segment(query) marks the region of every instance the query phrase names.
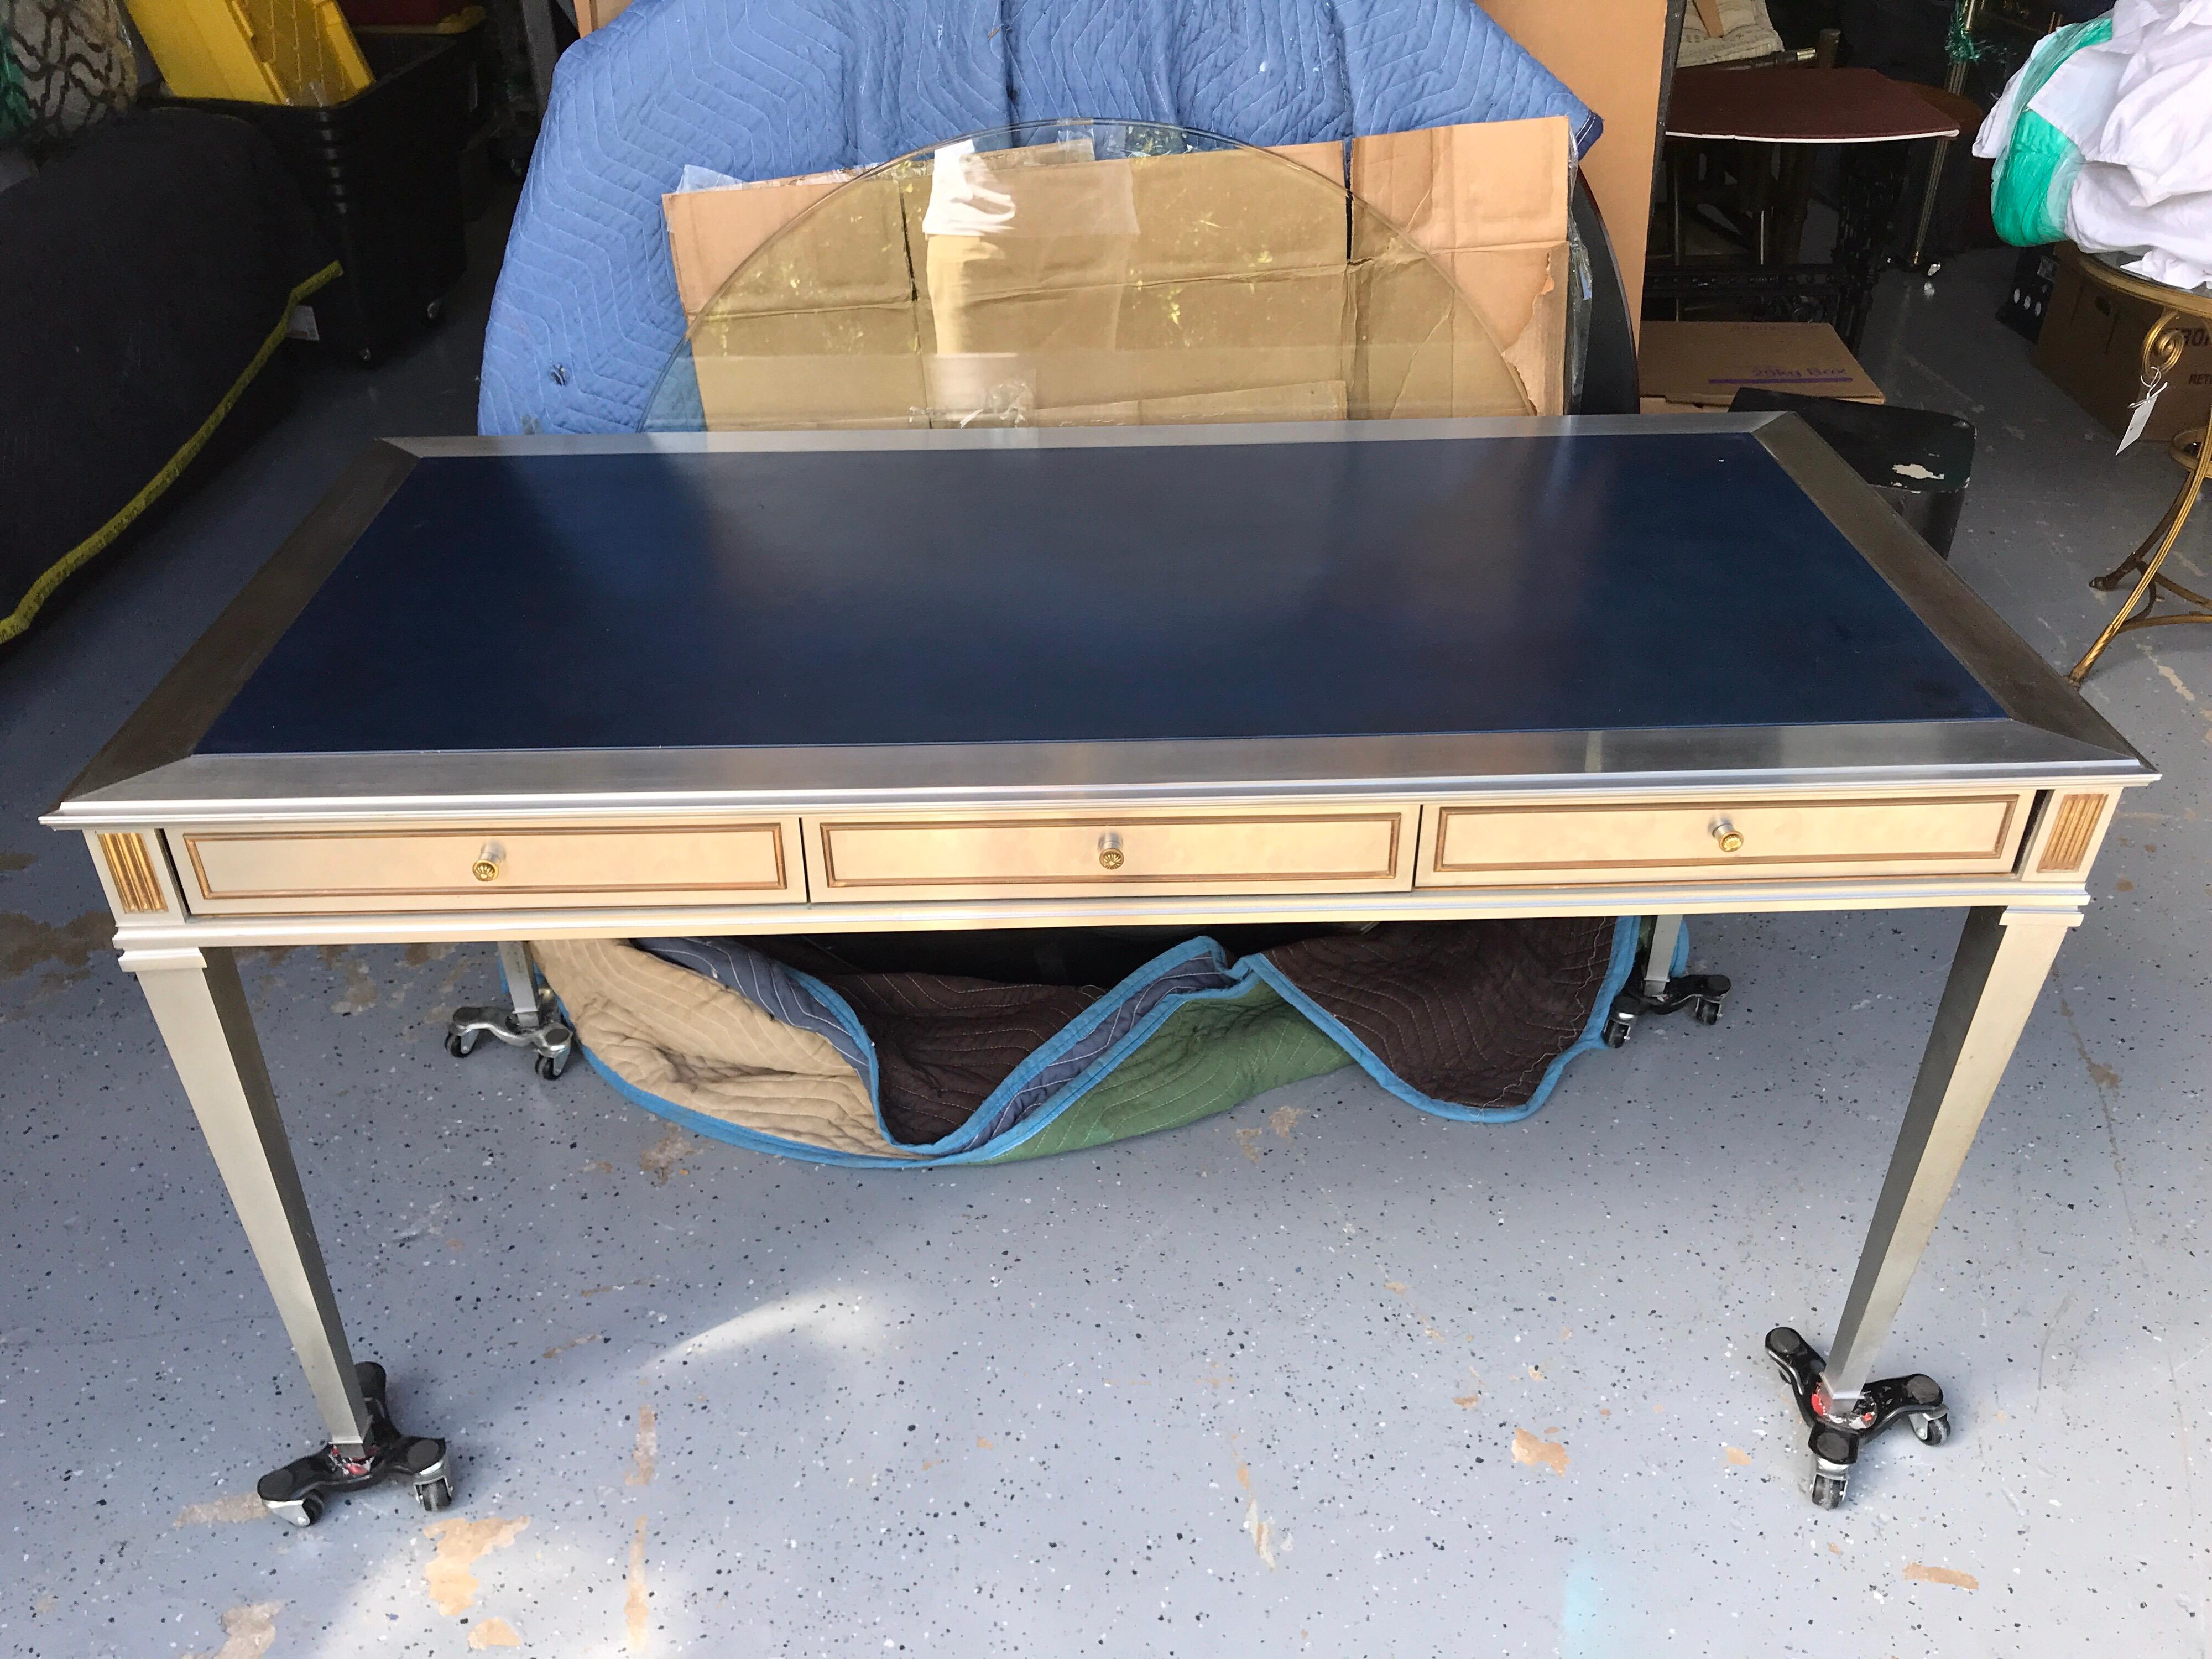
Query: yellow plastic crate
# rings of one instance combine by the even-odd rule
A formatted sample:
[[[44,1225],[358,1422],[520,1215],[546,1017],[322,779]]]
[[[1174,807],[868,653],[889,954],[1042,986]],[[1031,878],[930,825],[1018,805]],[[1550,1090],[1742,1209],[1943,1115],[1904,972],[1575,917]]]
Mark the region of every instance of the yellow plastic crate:
[[[367,89],[374,78],[336,0],[128,0],[130,10],[173,94],[181,97],[234,100],[301,106],[321,106],[342,102]]]

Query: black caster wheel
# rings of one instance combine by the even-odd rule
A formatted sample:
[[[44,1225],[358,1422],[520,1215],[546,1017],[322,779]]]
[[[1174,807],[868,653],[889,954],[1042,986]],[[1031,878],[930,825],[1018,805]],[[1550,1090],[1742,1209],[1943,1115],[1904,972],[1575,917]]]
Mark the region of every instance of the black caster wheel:
[[[373,348],[365,346],[359,349],[356,354],[358,362],[364,367],[374,366],[377,360],[376,354]]]
[[[465,1059],[477,1045],[480,1034],[474,1030],[455,1032],[449,1031],[445,1039],[446,1051],[454,1059]]]
[[[1932,1378],[1919,1373],[1867,1382],[1859,1395],[1839,1407],[1826,1395],[1822,1358],[1796,1330],[1784,1327],[1770,1330],[1764,1346],[1790,1389],[1802,1418],[1810,1430],[1808,1447],[1815,1461],[1810,1494],[1818,1507],[1834,1510],[1843,1504],[1850,1472],[1865,1443],[1902,1419],[1923,1443],[1938,1445],[1948,1437],[1948,1415],[1941,1388]]]
[[[1694,1007],[1694,1017],[1698,1024],[1706,1026],[1717,1025],[1721,1012],[1721,1003],[1711,999],[1700,999]]]
[[[1624,992],[1609,1008],[1607,1019],[1601,1030],[1601,1039],[1607,1047],[1616,1049],[1624,1047],[1632,1034],[1638,1013],[1642,1006],[1641,1000],[1630,993]]]
[[[426,1510],[442,1510],[453,1500],[447,1445],[441,1438],[404,1436],[392,1425],[386,1401],[387,1378],[384,1367],[374,1362],[360,1362],[355,1370],[368,1417],[361,1443],[331,1445],[261,1477],[256,1494],[274,1519],[297,1528],[311,1528],[323,1516],[330,1496],[356,1492],[387,1480],[406,1480]]]
[[[535,1060],[535,1069],[541,1079],[550,1081],[557,1080],[565,1070],[568,1060],[567,1053],[557,1055],[540,1054]]]
[[[426,323],[434,325],[442,319],[444,313],[443,299],[433,299],[426,303],[423,308],[423,319]]]

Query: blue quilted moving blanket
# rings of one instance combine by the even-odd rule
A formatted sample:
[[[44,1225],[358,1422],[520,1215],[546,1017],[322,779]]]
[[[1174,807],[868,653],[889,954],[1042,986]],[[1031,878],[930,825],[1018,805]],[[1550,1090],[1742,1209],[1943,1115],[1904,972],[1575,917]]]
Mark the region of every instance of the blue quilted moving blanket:
[[[1305,143],[1445,125],[1565,115],[1582,155],[1600,134],[1600,119],[1468,0],[641,0],[564,54],[505,255],[485,343],[478,422],[483,434],[630,432],[684,331],[660,204],[689,162],[751,180],[876,163],[973,131],[1025,121],[1081,117],[1177,123],[1261,145]]]

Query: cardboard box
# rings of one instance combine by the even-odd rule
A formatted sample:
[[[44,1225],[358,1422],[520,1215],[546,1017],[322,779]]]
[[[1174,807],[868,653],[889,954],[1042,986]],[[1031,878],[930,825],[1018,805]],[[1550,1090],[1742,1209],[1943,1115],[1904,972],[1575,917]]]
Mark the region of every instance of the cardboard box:
[[[1419,305],[1432,284],[1384,274],[1403,262],[1407,241],[1430,257],[1448,272],[1486,337],[1455,339],[1455,403],[1469,407],[1503,400],[1486,347],[1494,343],[1536,414],[1562,414],[1567,308],[1569,131],[1563,119],[1468,125],[1357,138],[1350,145],[1353,257],[1370,266],[1368,301]],[[1468,335],[1464,313],[1455,313],[1437,322]],[[1413,331],[1402,325],[1387,337],[1404,340]],[[1418,362],[1420,354],[1395,354]]]
[[[1707,409],[1729,407],[1738,390],[1749,386],[1875,404],[1886,401],[1881,392],[1827,324],[1647,321],[1639,353],[1639,386],[1648,413],[1652,403]]]
[[[1087,141],[896,164],[864,188],[836,194],[842,174],[665,197],[678,289],[691,322],[700,396],[709,425],[859,424],[963,418],[1059,424],[1559,411],[1563,401],[1569,131],[1553,118],[1359,139],[1351,146],[1350,173],[1407,230],[1402,237],[1347,191],[1346,146],[1333,144],[1094,160]]]
[[[2069,248],[2062,254],[2033,359],[2038,368],[2116,434],[2124,431],[2132,405],[2142,396],[2142,350],[2145,337],[2161,313],[2154,303],[2114,293],[2084,276],[2079,268],[2080,254]],[[2185,430],[2203,425],[2212,412],[2212,325],[2185,319],[2185,343],[2142,436],[2162,444]]]

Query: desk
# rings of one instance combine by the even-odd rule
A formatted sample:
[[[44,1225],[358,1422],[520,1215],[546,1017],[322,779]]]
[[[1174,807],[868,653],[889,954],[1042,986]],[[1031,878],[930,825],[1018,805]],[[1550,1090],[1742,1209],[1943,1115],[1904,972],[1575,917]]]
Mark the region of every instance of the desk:
[[[2087,876],[2120,792],[2155,775],[1794,416],[1687,417],[430,441],[378,444],[354,466],[45,820],[84,836],[116,916],[123,966],[139,979],[307,1376],[331,1444],[264,1480],[262,1498],[289,1521],[311,1522],[326,1492],[398,1475],[431,1508],[451,1497],[442,1443],[392,1428],[377,1369],[354,1364],[232,957],[255,946],[1081,925],[1179,925],[1942,907],[1969,917],[1828,1358],[1784,1329],[1768,1344],[1811,1425],[1817,1500],[1838,1503],[1861,1440],[1897,1419],[1940,1439],[1948,1419],[1929,1378],[1870,1381],[1877,1352],[2061,939],[2081,918]],[[961,826],[1013,817],[1113,823],[1096,868],[936,869]],[[841,884],[834,843],[872,824],[924,827],[898,879]],[[1387,818],[1392,832],[1354,874],[1292,848],[1300,823]],[[1202,874],[1146,877],[1139,838],[1172,843],[1194,822],[1211,838]]]

